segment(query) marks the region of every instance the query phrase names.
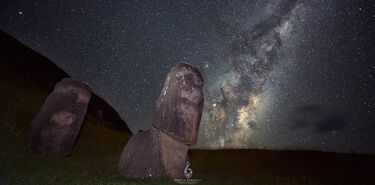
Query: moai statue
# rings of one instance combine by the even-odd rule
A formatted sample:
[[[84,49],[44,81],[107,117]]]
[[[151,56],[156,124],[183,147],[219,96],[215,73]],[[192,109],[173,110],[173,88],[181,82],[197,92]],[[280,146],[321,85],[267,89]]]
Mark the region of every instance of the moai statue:
[[[24,144],[27,150],[29,150],[33,153],[44,155],[59,156],[67,156],[71,153],[87,111],[87,107],[91,96],[91,91],[89,86],[78,81],[68,78],[64,78],[63,80],[56,84],[54,90],[47,98],[45,102],[31,123],[31,130],[25,139]]]
[[[126,178],[143,179],[184,178],[184,169],[188,162],[188,157],[187,153],[190,145],[196,144],[200,121],[203,108],[203,78],[199,71],[189,64],[181,63],[172,68],[167,77],[160,95],[157,101],[152,124],[148,130],[138,133],[131,137],[124,149],[121,155],[119,165],[120,171]]]

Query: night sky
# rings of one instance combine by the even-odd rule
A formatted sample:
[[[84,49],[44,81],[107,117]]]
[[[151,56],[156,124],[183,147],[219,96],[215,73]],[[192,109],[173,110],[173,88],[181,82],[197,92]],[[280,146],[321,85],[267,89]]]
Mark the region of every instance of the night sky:
[[[156,100],[160,93],[166,75],[171,67],[181,62],[187,62],[197,67],[204,76],[205,105],[198,140],[198,148],[256,148],[279,149],[303,149],[371,153],[375,152],[375,2],[346,0],[326,1],[281,1],[246,1],[190,1],[168,0],[159,1],[81,0],[47,1],[1,0],[0,5],[0,28],[35,50],[49,58],[73,77],[89,84],[93,90],[117,110],[133,132],[149,127]]]

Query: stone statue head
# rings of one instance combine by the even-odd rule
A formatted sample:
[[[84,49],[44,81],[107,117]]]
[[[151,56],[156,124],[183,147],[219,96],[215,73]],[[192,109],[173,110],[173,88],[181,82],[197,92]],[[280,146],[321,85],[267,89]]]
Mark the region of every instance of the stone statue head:
[[[203,109],[203,92],[202,90],[204,81],[202,75],[197,69],[190,65],[185,63],[180,63],[171,69],[166,78],[164,86],[158,99],[156,105],[153,118],[153,126],[161,130],[170,136],[188,145],[196,144],[200,121]]]

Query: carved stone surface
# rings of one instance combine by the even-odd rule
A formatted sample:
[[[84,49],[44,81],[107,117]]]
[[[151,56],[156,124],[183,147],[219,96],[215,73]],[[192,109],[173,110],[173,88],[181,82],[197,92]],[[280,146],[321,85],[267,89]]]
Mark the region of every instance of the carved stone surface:
[[[156,104],[156,108],[153,119],[153,125],[173,137],[189,145],[195,144],[196,142],[203,106],[203,78],[198,70],[190,65],[181,63],[171,69],[165,81],[164,86]]]
[[[189,64],[181,63],[172,68],[167,77],[160,95],[157,101],[151,128],[145,131],[137,133],[129,140],[122,153],[120,158],[119,167],[122,174],[128,178],[143,179],[180,178],[184,178],[184,169],[187,164],[188,158],[187,154],[189,146],[196,143],[203,106],[203,78],[199,71]]]
[[[36,154],[59,156],[65,156],[71,154],[75,142],[86,114],[87,108],[91,95],[91,91],[89,86],[78,81],[69,78],[65,78],[58,83],[57,83],[52,93],[47,98],[45,102],[31,123],[32,127],[24,142],[25,148]]]

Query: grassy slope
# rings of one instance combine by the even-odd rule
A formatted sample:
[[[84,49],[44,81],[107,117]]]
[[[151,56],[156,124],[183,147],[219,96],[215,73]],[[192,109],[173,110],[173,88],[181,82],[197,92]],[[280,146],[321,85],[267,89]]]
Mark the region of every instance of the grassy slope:
[[[332,153],[313,151],[278,151],[256,150],[238,150],[232,149],[230,150],[218,150],[214,151],[202,150],[196,150],[191,153],[191,161],[195,174],[198,174],[207,180],[210,179],[228,179],[250,184],[283,184],[287,185],[314,184],[318,185],[327,184],[333,185],[340,184],[356,184],[360,185],[371,184],[375,184],[375,155],[369,155]]]
[[[49,93],[39,89],[32,82],[18,77],[9,70],[1,70],[3,75],[0,82],[0,184],[117,184],[156,184],[152,182],[142,182],[126,181],[119,176],[117,169],[117,164],[120,153],[128,138],[126,134],[113,131],[101,126],[91,124],[91,119],[86,119],[79,138],[72,155],[66,158],[43,157],[31,155],[23,151],[21,145],[22,139],[30,128],[29,124]],[[370,155],[341,154],[317,152],[242,150],[227,150],[217,151],[195,150],[190,152],[190,159],[194,173],[193,177],[203,179],[199,184],[259,184],[344,184],[375,184],[375,157]],[[176,184],[172,182],[158,182],[158,184]]]

